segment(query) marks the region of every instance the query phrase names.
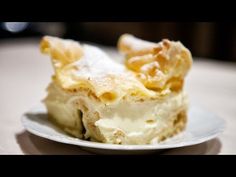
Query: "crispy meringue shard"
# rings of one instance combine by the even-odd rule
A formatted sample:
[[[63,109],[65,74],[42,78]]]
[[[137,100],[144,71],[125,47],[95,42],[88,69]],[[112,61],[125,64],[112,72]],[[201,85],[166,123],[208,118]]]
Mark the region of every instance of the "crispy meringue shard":
[[[48,95],[44,101],[48,111],[49,117],[53,122],[69,134],[82,139],[89,139],[93,141],[116,144],[144,144],[157,143],[180,132],[185,129],[187,118],[187,97],[183,90],[184,79],[190,68],[192,63],[191,53],[179,42],[175,42],[167,40],[157,43],[147,42],[128,34],[123,34],[118,41],[118,48],[120,52],[124,54],[124,63],[121,64],[115,61],[107,55],[100,49],[94,46],[79,43],[72,40],[65,40],[54,37],[46,36],[42,39],[40,46],[42,53],[48,54],[51,58],[55,73],[52,78],[52,82],[48,86]]]

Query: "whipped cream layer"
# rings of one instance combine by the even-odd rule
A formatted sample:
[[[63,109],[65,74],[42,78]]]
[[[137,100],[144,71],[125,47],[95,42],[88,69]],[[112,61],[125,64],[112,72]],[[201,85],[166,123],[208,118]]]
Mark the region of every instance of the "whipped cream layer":
[[[45,101],[49,112],[59,125],[63,125],[65,131],[77,137],[89,139],[90,138],[95,141],[101,141],[106,143],[121,144],[148,144],[158,142],[159,135],[169,127],[170,129],[174,118],[182,111],[187,109],[187,97],[185,93],[181,92],[177,94],[172,94],[161,100],[150,100],[132,101],[122,100],[109,105],[101,102],[96,99],[89,97],[87,91],[82,91],[74,94],[62,92],[64,91],[53,83],[48,89],[49,93]]]

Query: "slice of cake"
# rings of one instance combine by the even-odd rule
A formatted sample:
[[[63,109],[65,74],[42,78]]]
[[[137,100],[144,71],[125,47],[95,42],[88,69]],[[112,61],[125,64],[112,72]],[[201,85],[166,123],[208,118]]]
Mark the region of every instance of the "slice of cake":
[[[42,40],[40,45],[42,53],[48,54],[51,58],[55,73],[52,77],[52,81],[48,87],[48,95],[44,101],[48,111],[49,117],[53,122],[66,132],[81,139],[86,139],[105,143],[120,144],[144,144],[157,143],[185,129],[187,117],[187,98],[183,90],[184,79],[192,64],[192,60],[191,53],[179,42],[175,42],[167,40],[157,43],[152,43],[138,39],[131,35],[125,34],[120,37],[118,44],[119,51],[124,54],[124,64],[119,64],[97,47],[89,45],[81,45],[80,43],[70,40],[65,40],[54,37],[45,36]]]

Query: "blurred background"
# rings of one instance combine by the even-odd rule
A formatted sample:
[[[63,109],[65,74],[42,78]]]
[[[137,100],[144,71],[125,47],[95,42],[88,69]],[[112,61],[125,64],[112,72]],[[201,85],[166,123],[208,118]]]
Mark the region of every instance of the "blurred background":
[[[25,38],[40,37],[43,35],[51,35],[65,38],[69,38],[82,41],[88,41],[94,43],[111,46],[115,46],[119,36],[124,33],[130,33],[146,40],[157,42],[164,38],[167,38],[171,40],[180,40],[192,53],[194,57],[201,57],[224,61],[232,61],[236,62],[236,25],[232,23],[199,22],[185,23],[160,22],[156,23],[144,22],[90,22],[74,23],[34,22],[0,22],[0,41],[6,39],[27,37]]]

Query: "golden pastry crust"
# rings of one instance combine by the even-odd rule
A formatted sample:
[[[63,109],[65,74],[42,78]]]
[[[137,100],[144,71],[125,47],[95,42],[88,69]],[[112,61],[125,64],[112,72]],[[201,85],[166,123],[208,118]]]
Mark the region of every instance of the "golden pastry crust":
[[[118,44],[120,51],[124,52],[127,55],[126,66],[119,65],[110,59],[106,54],[87,46],[83,46],[76,42],[71,40],[65,40],[47,36],[42,39],[40,47],[42,52],[51,56],[52,61],[55,71],[55,75],[53,76],[53,80],[58,83],[61,87],[67,91],[75,91],[81,88],[89,89],[100,99],[105,102],[110,102],[117,101],[124,97],[126,98],[137,97],[137,99],[151,98],[159,98],[166,95],[172,91],[179,91],[182,89],[184,78],[190,68],[192,60],[189,52],[182,44],[173,42],[166,40],[161,43],[154,44],[133,37],[129,35],[123,35],[120,39]],[[95,53],[91,58],[87,57],[89,53]],[[106,70],[110,67],[110,71]],[[91,71],[91,75],[87,73]]]
[[[53,66],[55,70],[55,74],[52,79],[66,91],[69,92],[75,92],[80,89],[89,89],[95,94],[97,98],[104,102],[114,102],[118,101],[123,98],[132,99],[139,99],[146,98],[159,97],[163,93],[156,93],[152,91],[147,89],[140,81],[136,79],[135,75],[124,66],[118,64],[108,57],[105,53],[98,49],[92,46],[84,45],[83,46],[76,42],[71,40],[65,40],[53,37],[49,37],[47,36],[42,39],[40,47],[42,52],[51,56]]]
[[[40,49],[42,53],[47,54],[51,56],[53,62],[53,66],[57,69],[62,68],[67,65],[78,60],[83,55],[83,51],[82,48],[79,43],[72,40],[61,40],[60,38],[48,36],[44,36],[46,37],[43,37],[40,43]]]
[[[153,43],[141,40],[129,34],[125,34],[120,37],[118,45],[119,50],[126,55],[126,61],[125,63],[128,68],[135,73],[137,78],[149,89],[160,91],[167,87],[173,91],[178,91],[182,89],[183,83],[184,78],[189,70],[192,64],[192,58],[191,54],[188,49],[183,46],[180,42],[175,42],[165,39],[158,43]]]

